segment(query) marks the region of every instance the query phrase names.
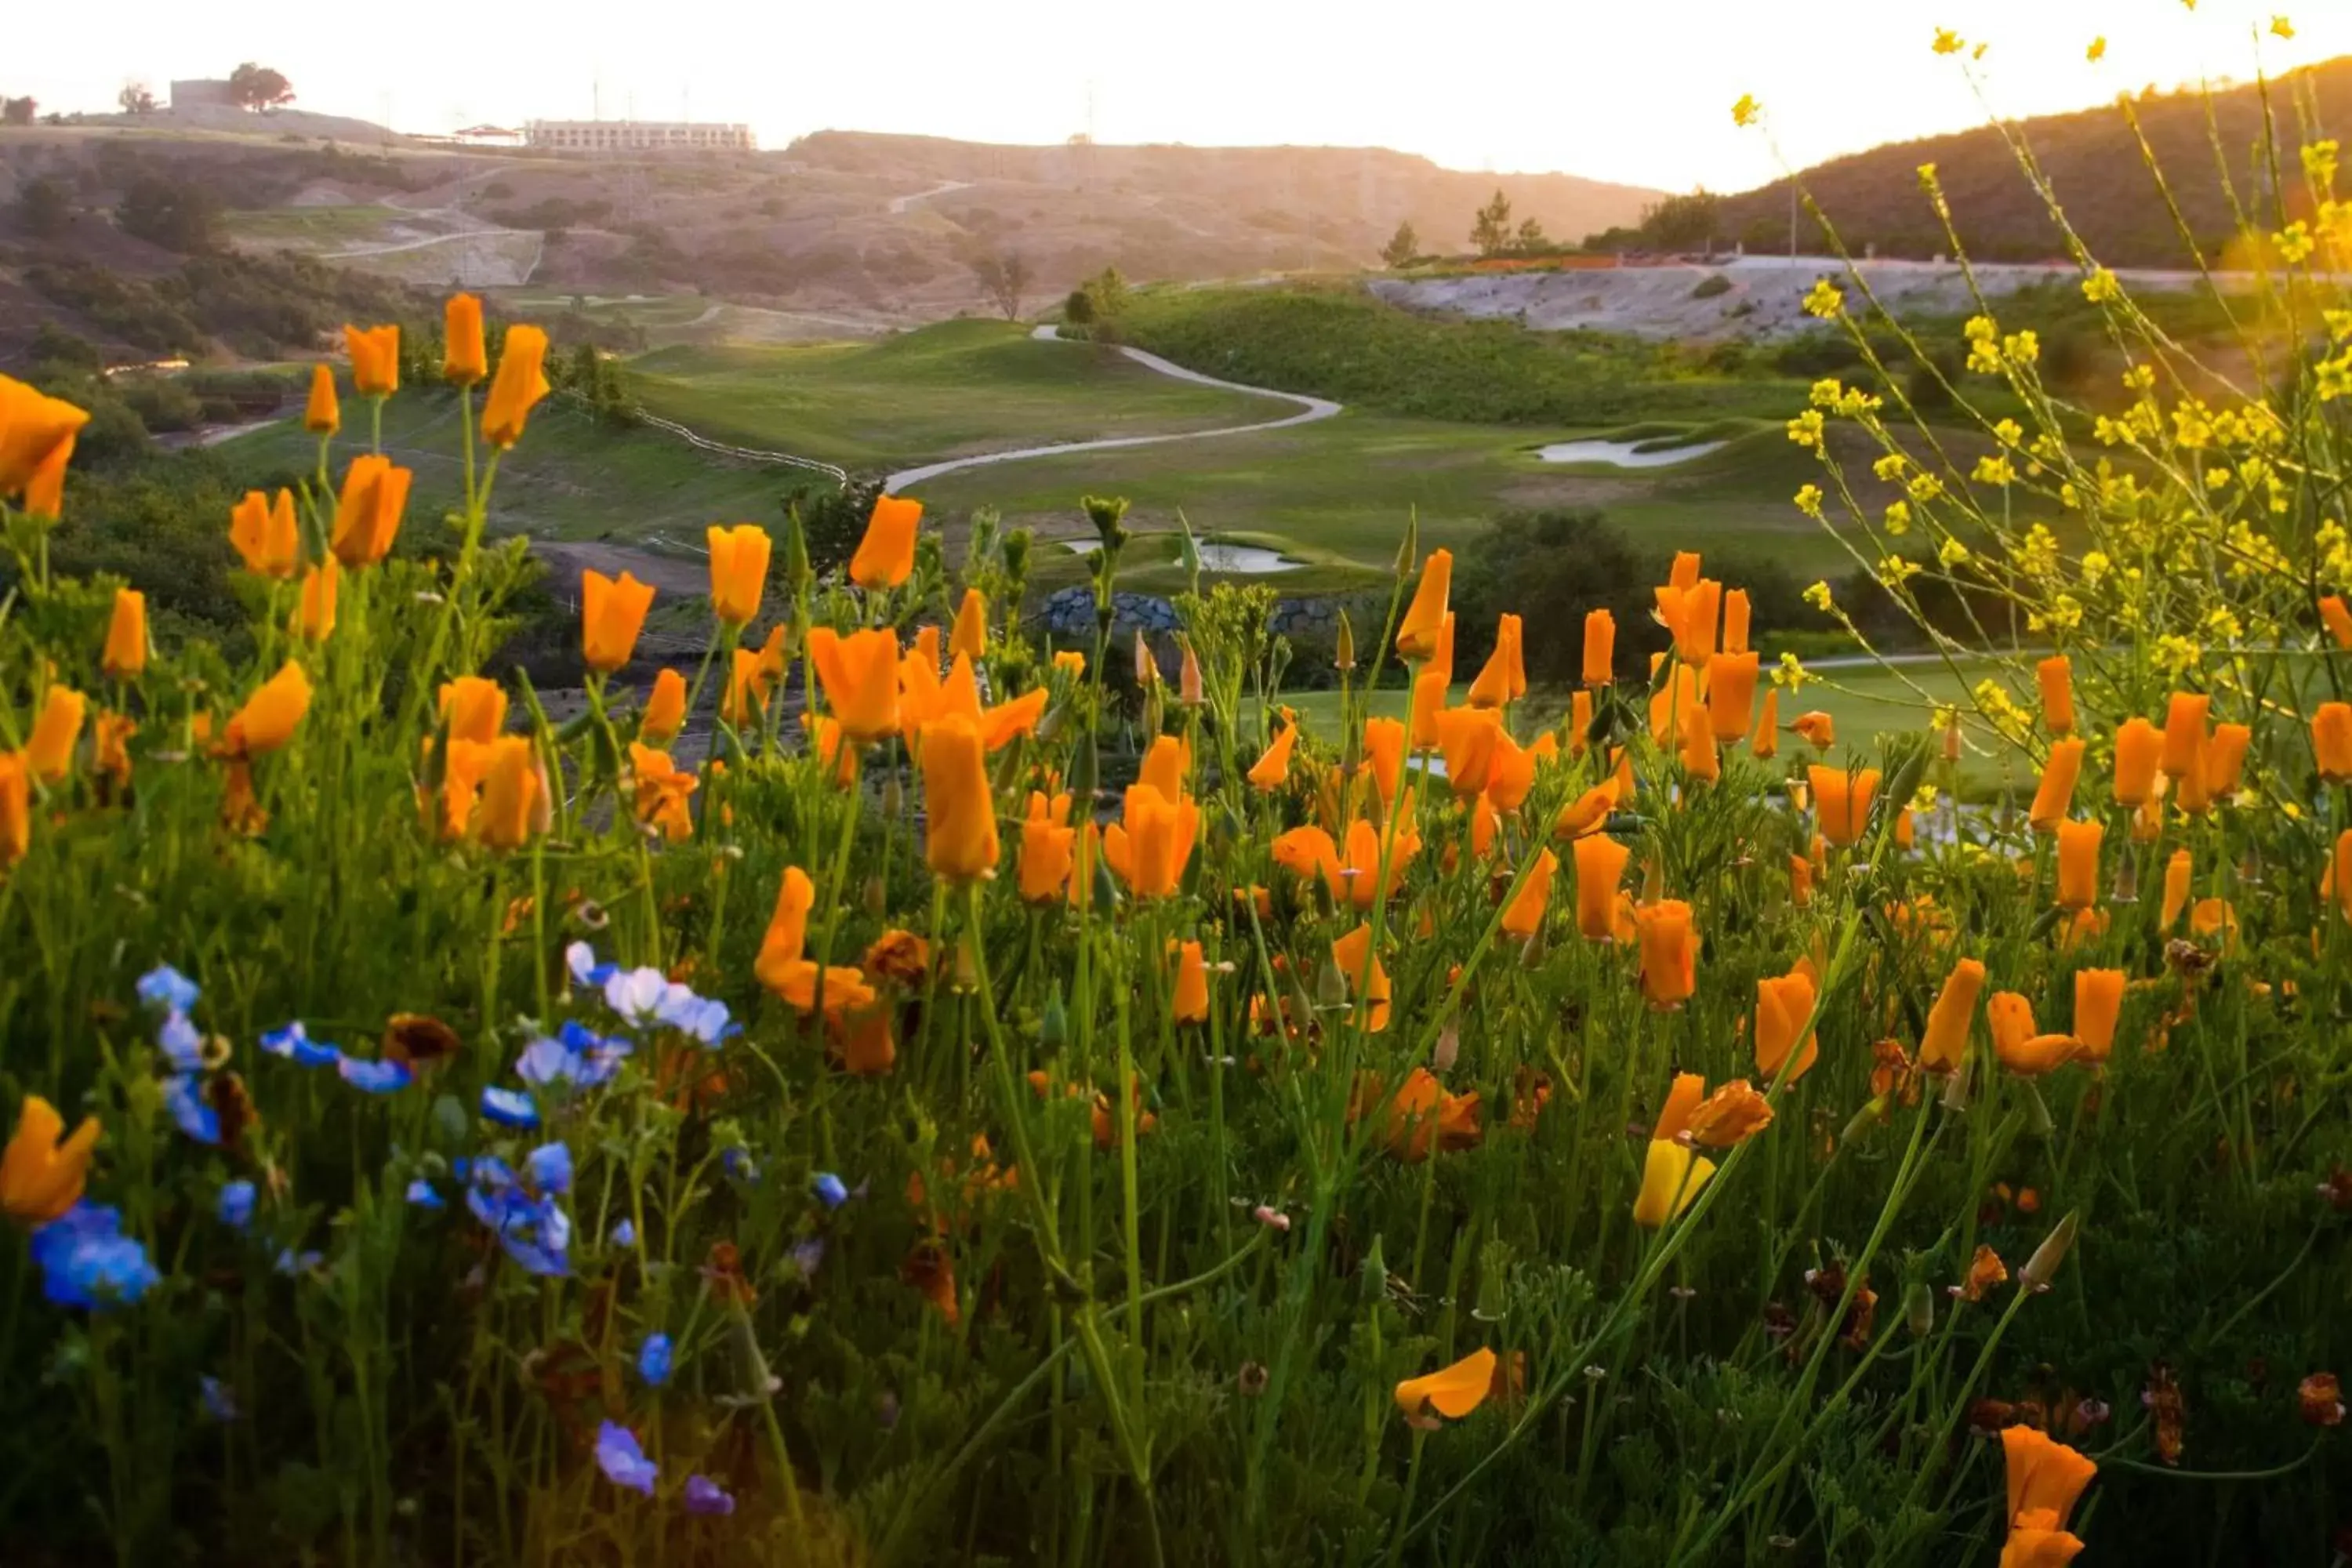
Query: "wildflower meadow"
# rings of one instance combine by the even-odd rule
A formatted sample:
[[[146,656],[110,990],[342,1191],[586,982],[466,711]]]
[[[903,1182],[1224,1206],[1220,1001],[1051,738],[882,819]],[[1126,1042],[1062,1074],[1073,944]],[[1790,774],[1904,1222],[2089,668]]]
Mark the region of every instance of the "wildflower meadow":
[[[883,496],[845,572],[818,575],[797,526],[713,525],[701,656],[651,673],[635,657],[655,591],[626,574],[576,582],[584,694],[562,707],[492,659],[530,557],[486,530],[502,456],[529,438],[548,340],[454,298],[424,386],[392,328],[349,331],[350,392],[320,366],[308,409],[316,474],[219,520],[251,618],[241,647],[152,638],[137,592],[51,574],[47,547],[83,412],[0,377],[0,1085],[12,1133],[0,1171],[0,1507],[9,1562],[316,1563],[2326,1563],[2351,1520],[2341,1397],[2352,1136],[2344,1113],[2352,947],[2352,537],[2345,530],[2352,206],[2336,198],[2336,148],[2281,103],[2273,216],[2248,211],[2258,281],[2225,363],[2184,351],[2084,249],[2074,257],[2125,372],[2099,409],[2047,391],[2033,339],[1982,307],[1932,427],[1897,375],[1821,385],[1789,430],[1823,466],[1799,498],[1982,682],[1904,734],[1847,735],[1803,700],[1813,671],[1751,647],[1747,595],[1685,552],[1654,595],[1670,651],[1636,658],[1609,616],[1505,616],[1483,668],[1454,668],[1450,558],[1403,527],[1382,624],[1341,625],[1339,721],[1315,731],[1283,703],[1293,651],[1267,632],[1265,591],[1193,584],[1174,646],[1050,645],[1023,612],[1029,539]],[[390,398],[446,398],[464,505],[425,520],[373,435]],[[1583,679],[1535,722],[1521,654],[1534,637],[1580,639]],[[1089,497],[1096,603],[1108,607],[1129,534],[1118,500]],[[1820,284],[1808,308],[1879,353],[1860,275]],[[1410,716],[1370,717],[1369,692],[1403,669]]]

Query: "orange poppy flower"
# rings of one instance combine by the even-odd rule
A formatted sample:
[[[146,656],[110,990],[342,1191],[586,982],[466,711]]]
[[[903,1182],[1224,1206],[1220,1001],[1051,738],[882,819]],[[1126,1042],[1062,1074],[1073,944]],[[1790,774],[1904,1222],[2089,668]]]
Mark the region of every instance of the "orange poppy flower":
[[[744,523],[733,527],[709,526],[705,531],[713,612],[721,623],[740,628],[757,616],[763,595],[773,546],[765,530],[755,524]]]
[[[1447,619],[1453,557],[1448,550],[1433,550],[1425,561],[1413,597],[1396,634],[1396,648],[1400,658],[1414,661],[1430,659],[1438,650],[1438,637]]]
[[[871,590],[896,588],[907,580],[913,567],[917,534],[923,510],[920,501],[885,494],[877,496],[865,533],[848,568],[850,579],[859,586]]]
[[[625,571],[616,581],[593,570],[586,570],[582,580],[582,623],[583,662],[593,671],[609,675],[624,667],[631,658],[656,591]]]
[[[1612,682],[1616,626],[1612,612],[1606,609],[1597,609],[1588,613],[1584,625],[1580,674],[1583,684],[1589,687],[1605,686]]]
[[[1815,802],[1821,833],[1832,846],[1849,847],[1860,838],[1866,824],[1880,775],[1877,770],[1866,769],[1848,773],[1814,763],[1807,768],[1808,784]]]
[[[386,397],[398,389],[400,330],[395,323],[363,330],[346,323],[342,329],[347,352],[351,360],[354,387],[363,396]]]
[[[506,329],[499,362],[480,419],[483,439],[499,450],[510,449],[521,438],[530,410],[552,390],[542,369],[550,342],[543,329],[520,322]]]
[[[1695,992],[1696,963],[1700,945],[1689,904],[1681,900],[1663,900],[1636,908],[1636,926],[1641,952],[1641,984],[1651,1005],[1663,1009],[1677,1008]]]
[[[2057,826],[2058,872],[2056,901],[2062,908],[2072,910],[2090,908],[2097,903],[2099,858],[2104,826],[2096,821],[2062,820]]]
[[[1964,1060],[1976,1005],[1987,975],[1981,961],[1962,957],[1954,966],[1930,1011],[1916,1058],[1920,1069],[1940,1073],[1953,1071]]]
[[[2053,742],[2044,764],[2038,788],[2029,813],[2030,826],[2040,832],[2054,831],[2071,808],[2085,749],[2084,741],[2069,738]]]
[[[1452,1365],[1432,1373],[1399,1382],[1395,1389],[1395,1399],[1408,1418],[1420,1419],[1431,1409],[1448,1418],[1459,1419],[1470,1414],[1487,1398],[1493,1385],[1497,1359],[1493,1351],[1482,1347]]]

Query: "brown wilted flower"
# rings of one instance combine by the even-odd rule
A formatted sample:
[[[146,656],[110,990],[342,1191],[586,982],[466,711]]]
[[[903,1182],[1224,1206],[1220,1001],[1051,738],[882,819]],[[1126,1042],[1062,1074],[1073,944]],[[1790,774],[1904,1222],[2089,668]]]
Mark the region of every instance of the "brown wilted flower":
[[[713,1242],[700,1272],[710,1294],[718,1301],[740,1303],[747,1308],[757,1301],[757,1292],[741,1273],[740,1249],[730,1241]]]
[[[2322,1372],[2310,1374],[2300,1382],[2297,1391],[2299,1412],[2305,1423],[2316,1426],[2333,1427],[2342,1424],[2347,1414],[2337,1376],[2331,1373]]]
[[[1774,1114],[1766,1098],[1745,1079],[1732,1080],[1719,1087],[1690,1113],[1689,1132],[1694,1144],[1715,1149],[1732,1149],[1770,1125]]]
[[[1236,1380],[1237,1390],[1243,1396],[1255,1398],[1264,1394],[1270,1381],[1269,1370],[1262,1363],[1255,1361],[1244,1363],[1239,1370]]]
[[[867,948],[858,966],[871,978],[887,978],[910,987],[920,983],[929,970],[930,959],[929,945],[922,937],[905,931],[893,929],[886,931]]]
[[[1980,1301],[1987,1292],[2008,1279],[2009,1272],[2005,1263],[1990,1245],[1979,1245],[1963,1282],[1950,1288],[1950,1293],[1958,1299],[1971,1302]]]
[[[456,1055],[461,1047],[460,1038],[449,1026],[432,1016],[403,1013],[391,1017],[381,1043],[381,1058],[415,1070],[429,1067]]]
[[[245,1133],[259,1125],[260,1118],[239,1075],[225,1071],[215,1074],[208,1081],[206,1095],[218,1118],[221,1146],[233,1151],[241,1148]]]
[[[1897,1100],[1906,1107],[1916,1106],[1920,1092],[1917,1064],[1899,1040],[1888,1037],[1874,1042],[1873,1047],[1874,1063],[1869,1082],[1873,1098],[1881,1100]]]
[[[2340,1165],[2333,1167],[2326,1180],[2317,1185],[2316,1190],[2337,1213],[2352,1212],[2352,1172]]]
[[[2149,1411],[2158,1457],[2167,1467],[2178,1466],[2184,1447],[2185,1400],[2169,1364],[2160,1361],[2151,1365],[2148,1382],[2142,1394],[2143,1406]]]
[[[1851,1350],[1865,1349],[1874,1331],[1878,1297],[1864,1279],[1856,1289],[1838,1342]]]
[[[1512,1105],[1508,1124],[1512,1131],[1531,1132],[1536,1127],[1539,1115],[1551,1095],[1551,1083],[1548,1074],[1530,1065],[1524,1065],[1515,1070],[1513,1079]]]
[[[961,1311],[951,1261],[944,1245],[936,1239],[918,1241],[900,1268],[902,1281],[920,1292],[951,1327],[961,1322]]]

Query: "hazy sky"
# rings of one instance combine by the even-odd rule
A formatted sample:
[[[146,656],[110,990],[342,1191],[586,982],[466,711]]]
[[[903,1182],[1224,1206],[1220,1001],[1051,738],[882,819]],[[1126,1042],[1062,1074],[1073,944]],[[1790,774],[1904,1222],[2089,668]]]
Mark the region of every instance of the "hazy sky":
[[[1566,171],[1657,187],[1743,189],[1777,172],[1761,139],[1735,130],[1727,108],[1744,91],[1763,100],[1783,152],[1797,163],[1981,120],[1956,64],[1928,48],[1937,25],[1993,46],[1982,64],[1995,104],[2011,113],[2083,107],[2141,86],[2253,74],[2256,31],[2284,5],[2298,34],[2291,42],[2263,34],[2259,59],[2273,70],[2352,52],[2352,0],[2200,0],[2193,15],[2178,0],[1866,0],[1834,7],[1744,0],[1488,0],[1479,5],[1317,0],[1181,0],[1163,5],[1103,5],[1100,0],[887,0],[815,5],[804,0],[578,0],[549,6],[422,0],[320,7],[312,0],[122,0],[100,7],[27,4],[11,22],[0,89],[37,96],[44,109],[108,108],[125,80],[215,75],[249,58],[285,70],[305,108],[382,121],[415,132],[590,114],[599,89],[604,115],[749,121],[766,147],[820,128],[905,132],[1004,142],[1055,142],[1090,126],[1100,142],[1386,144],[1466,169]],[[2084,47],[2102,33],[2110,39],[2104,64],[2086,64]]]

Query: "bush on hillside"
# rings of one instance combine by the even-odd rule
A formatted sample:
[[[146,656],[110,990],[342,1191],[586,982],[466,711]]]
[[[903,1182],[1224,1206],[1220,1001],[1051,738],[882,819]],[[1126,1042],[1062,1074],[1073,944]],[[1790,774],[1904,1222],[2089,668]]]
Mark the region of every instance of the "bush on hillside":
[[[1769,382],[1727,380],[1705,374],[1678,347],[1589,331],[1532,332],[1508,321],[1465,321],[1422,316],[1388,304],[1356,288],[1168,290],[1136,296],[1122,317],[1129,341],[1193,369],[1254,384],[1328,396],[1370,411],[1496,424],[1615,424],[1653,415],[1686,418],[1749,412],[1782,412],[1795,389]]]

